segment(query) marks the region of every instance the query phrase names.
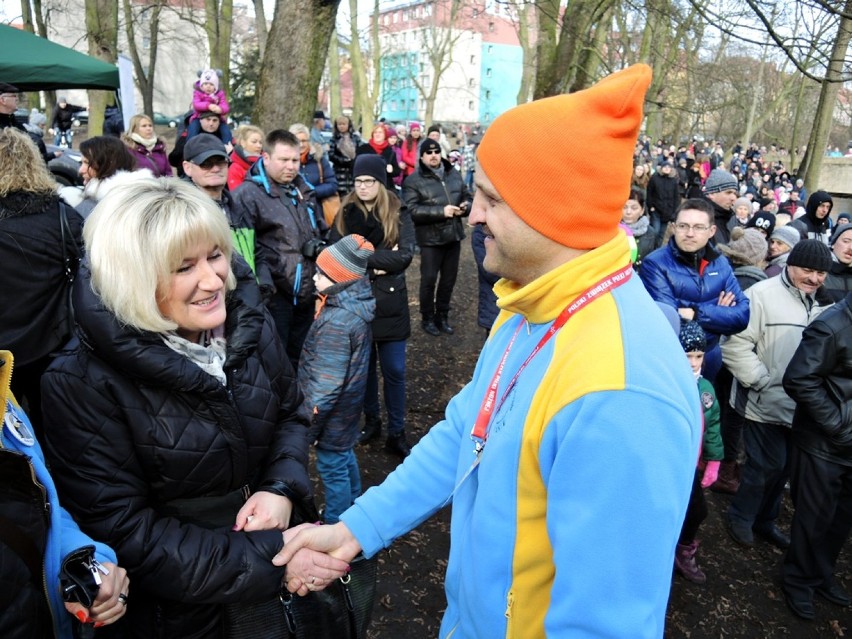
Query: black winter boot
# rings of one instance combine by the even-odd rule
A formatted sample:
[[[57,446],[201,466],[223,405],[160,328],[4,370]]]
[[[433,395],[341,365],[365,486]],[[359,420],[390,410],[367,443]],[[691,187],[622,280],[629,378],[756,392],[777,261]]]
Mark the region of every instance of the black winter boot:
[[[404,432],[393,435],[389,435],[384,446],[386,451],[397,455],[404,459],[406,457],[410,454],[411,449],[406,440]]]
[[[438,330],[446,334],[451,335],[454,333],[454,329],[449,325],[448,318],[448,313],[439,313],[436,318],[435,324]]]
[[[433,336],[439,336],[440,332],[438,328],[435,323],[434,318],[430,317],[424,317],[422,321],[422,327],[424,331]]]
[[[381,416],[368,414],[365,417],[365,425],[358,439],[358,444],[365,444],[381,436],[382,424]]]

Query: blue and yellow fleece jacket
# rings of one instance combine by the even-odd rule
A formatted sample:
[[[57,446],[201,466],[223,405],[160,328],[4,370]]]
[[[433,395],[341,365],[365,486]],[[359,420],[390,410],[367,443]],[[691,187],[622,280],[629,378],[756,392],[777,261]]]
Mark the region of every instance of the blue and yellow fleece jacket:
[[[582,307],[530,362],[492,419],[489,437],[477,469],[467,474],[475,458],[470,432],[489,384],[519,324],[523,326],[507,359],[497,398],[564,307],[596,282],[629,263],[629,244],[622,231],[612,241],[559,267],[522,287],[502,279],[495,287],[501,312],[479,359],[471,381],[448,405],[444,420],[432,428],[403,463],[382,484],[367,491],[341,518],[370,556],[452,501],[451,548],[445,583],[447,606],[439,636],[453,639],[629,637],[662,637],[675,549],[687,506],[701,435],[701,409],[693,377],[674,332],[637,277]]]

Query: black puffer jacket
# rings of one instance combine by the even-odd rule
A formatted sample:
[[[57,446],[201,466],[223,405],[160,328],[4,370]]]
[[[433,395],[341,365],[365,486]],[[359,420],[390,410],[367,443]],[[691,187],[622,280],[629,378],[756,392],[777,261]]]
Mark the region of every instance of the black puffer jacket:
[[[802,340],[787,369],[783,379],[784,389],[797,403],[793,421],[793,442],[800,448],[817,457],[845,466],[852,466],[852,292],[845,299],[824,312],[805,329]]]
[[[226,328],[227,354],[224,368],[228,379],[227,389],[185,357],[166,346],[159,335],[121,326],[92,290],[88,270],[82,266],[74,290],[79,336],[50,367],[43,380],[47,449],[63,502],[88,534],[111,544],[131,576],[133,601],[123,625],[134,637],[220,638],[222,604],[274,598],[285,572],[270,562],[283,543],[280,531],[232,532],[227,528],[208,530],[163,514],[164,504],[176,499],[216,497],[239,491],[243,486],[295,497],[306,497],[312,490],[307,471],[309,418],[301,409],[302,399],[292,370],[247,267],[234,261],[235,271],[242,268],[237,289],[228,295]]]
[[[403,201],[410,214],[415,227],[416,239],[419,246],[440,246],[464,239],[466,222],[462,219],[469,214],[471,198],[460,175],[447,160],[442,160],[444,171],[443,181],[430,169],[420,162],[417,170],[405,179],[402,193]],[[450,218],[444,216],[444,207],[448,204],[459,206],[464,202],[468,203],[463,215]]]
[[[58,196],[17,192],[0,199],[0,258],[4,271],[4,282],[0,290],[0,306],[3,310],[0,325],[0,345],[15,353],[16,363],[22,365],[35,361],[61,346],[68,337],[68,283],[65,272]],[[66,206],[66,214],[70,235],[65,238],[65,249],[69,258],[74,257],[81,240],[83,220],[73,208]],[[70,265],[76,272],[76,257]]]
[[[412,260],[414,249],[414,229],[409,215],[394,193],[389,191],[388,196],[393,210],[397,210],[400,218],[399,237],[396,250],[385,241],[385,233],[380,221],[372,214],[367,216],[353,203],[347,205],[341,210],[346,234],[360,234],[373,244],[375,251],[368,259],[367,264],[376,304],[375,317],[371,325],[373,341],[397,341],[407,339],[410,335],[410,317],[405,272]],[[329,242],[336,241],[342,237],[335,224],[331,229]],[[384,271],[382,275],[376,275],[375,270]]]

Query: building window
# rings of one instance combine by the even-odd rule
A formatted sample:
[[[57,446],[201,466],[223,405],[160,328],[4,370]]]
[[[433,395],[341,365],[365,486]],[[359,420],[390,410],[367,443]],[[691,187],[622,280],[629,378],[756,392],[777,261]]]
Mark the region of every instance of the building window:
[[[470,78],[469,81],[469,87],[471,87],[471,88],[475,86],[475,80],[474,78]]]
[[[491,92],[490,90],[486,90],[485,94],[485,98],[488,99],[492,98],[491,97]]]
[[[491,23],[490,21],[488,26],[489,32],[494,32],[495,28],[495,25],[493,21]]]
[[[392,111],[396,111],[397,109],[397,102],[396,100],[392,100],[391,103],[391,109]]]
[[[399,20],[399,12],[393,12],[393,22],[394,24],[398,22]]]
[[[486,71],[486,77],[492,77],[492,70],[491,68],[487,68]]]
[[[491,45],[490,44],[487,48],[487,52],[488,54],[492,54],[493,52],[493,46]]]
[[[476,64],[476,59],[475,55],[471,55],[470,58],[470,64],[472,65]]]
[[[473,111],[475,107],[474,105],[474,101],[472,99],[470,102],[469,100],[468,106],[469,110]]]

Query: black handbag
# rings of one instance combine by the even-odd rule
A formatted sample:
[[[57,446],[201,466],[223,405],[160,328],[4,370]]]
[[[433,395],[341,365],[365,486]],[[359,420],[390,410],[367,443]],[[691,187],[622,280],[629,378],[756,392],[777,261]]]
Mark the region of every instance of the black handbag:
[[[366,639],[366,631],[370,624],[375,597],[378,566],[377,555],[368,559],[360,553],[350,564],[350,572],[327,586],[323,591],[311,591],[303,597],[290,593],[284,587],[276,599],[254,604],[230,604],[225,607],[226,638],[236,639]],[[306,522],[313,522],[319,519],[313,500],[309,498],[295,504],[290,526]]]
[[[257,604],[233,604],[226,606],[226,638],[236,639],[364,639],[371,620],[373,604],[375,599],[378,562],[376,556],[368,559],[360,555],[351,562],[351,571],[321,591],[314,591],[303,597],[283,590],[277,599]]]
[[[73,304],[73,285],[81,259],[83,251],[74,238],[67,216],[67,208],[64,202],[59,201],[60,217],[60,226],[64,272],[67,282],[67,332],[72,334],[75,322],[75,316]],[[69,251],[69,242],[73,250]]]

